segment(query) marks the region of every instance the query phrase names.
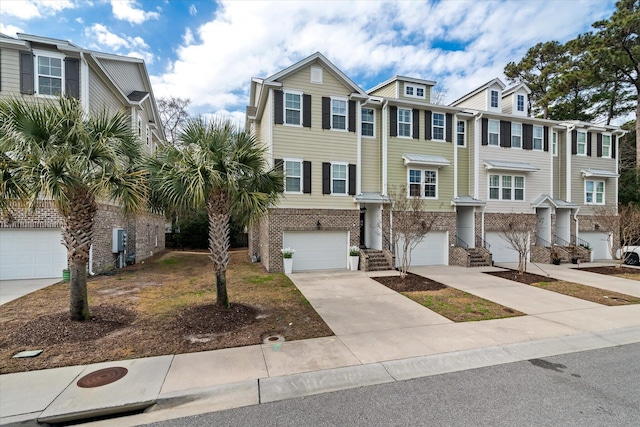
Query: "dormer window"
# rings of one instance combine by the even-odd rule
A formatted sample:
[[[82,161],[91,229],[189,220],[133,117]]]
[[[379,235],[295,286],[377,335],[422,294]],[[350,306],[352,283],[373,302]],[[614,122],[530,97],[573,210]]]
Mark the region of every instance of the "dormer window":
[[[518,112],[524,112],[525,110],[525,96],[521,94],[518,94],[516,98],[516,108]]]
[[[420,85],[405,83],[405,96],[413,98],[424,99],[425,99],[425,97],[426,89],[424,85]]]
[[[498,108],[499,106],[499,92],[496,90],[492,90],[494,89],[490,90],[490,107],[493,108]]]

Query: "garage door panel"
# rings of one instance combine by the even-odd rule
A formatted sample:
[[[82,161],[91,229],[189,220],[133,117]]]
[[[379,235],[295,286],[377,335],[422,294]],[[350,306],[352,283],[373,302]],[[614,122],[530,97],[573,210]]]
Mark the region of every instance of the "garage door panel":
[[[589,243],[594,255],[594,259],[613,259],[609,250],[609,244],[607,240],[607,234],[600,232],[583,232],[585,231],[579,233],[579,238]]]
[[[61,242],[61,229],[1,229],[0,234],[0,279],[6,280],[13,279],[45,278],[60,277],[63,269],[67,267],[67,258],[66,249]]]
[[[440,265],[448,265],[448,232],[430,232],[425,237],[411,252],[411,266]],[[396,258],[396,265],[399,266],[402,254],[401,253],[404,240],[402,236],[399,239]]]
[[[485,232],[485,240],[491,245],[490,250],[492,254],[492,260],[495,262],[519,262],[519,254],[502,236],[501,232]]]
[[[348,245],[348,233],[345,231],[306,231],[302,232],[292,231],[283,233],[283,246],[293,248],[295,251],[293,258],[293,271],[321,270],[326,269],[343,269],[347,268]]]

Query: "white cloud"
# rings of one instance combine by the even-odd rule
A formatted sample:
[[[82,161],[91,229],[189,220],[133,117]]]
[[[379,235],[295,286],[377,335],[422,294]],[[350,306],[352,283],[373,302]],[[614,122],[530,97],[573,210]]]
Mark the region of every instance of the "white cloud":
[[[58,0],[54,1],[46,0],[23,0],[19,1],[3,1],[1,7],[3,16],[11,16],[26,20],[43,17],[48,17],[68,8],[74,8],[74,4],[68,0]]]
[[[248,99],[249,81],[252,76],[266,77],[317,51],[321,52],[349,76],[367,89],[397,73],[438,81],[447,93],[449,102],[495,77],[502,77],[502,70],[509,61],[519,60],[528,48],[539,42],[554,39],[564,41],[588,30],[591,23],[609,15],[612,10],[612,3],[585,1],[560,2],[550,1],[524,2],[517,1],[485,2],[459,0],[439,2],[314,2],[222,1],[212,20],[194,30],[198,36],[197,41],[190,29],[185,31],[175,59],[164,74],[152,77],[156,96],[179,96],[191,99],[194,109],[207,108],[211,111],[243,111]],[[383,77],[372,78],[382,72]]]
[[[195,4],[191,4],[189,7],[189,13],[192,17],[193,16],[197,15],[198,12],[196,7]]]
[[[111,32],[103,24],[94,24],[90,27],[84,29],[85,36],[94,40],[93,47],[97,49],[110,51],[116,53],[144,59],[148,63],[154,63],[154,56],[149,50],[148,44],[140,37],[120,36]]]
[[[1,23],[0,24],[0,32],[6,35],[14,37],[19,33],[23,33],[25,31],[21,28],[13,25],[5,25]]]
[[[146,20],[159,18],[159,13],[157,12],[145,11],[137,7],[138,3],[134,0],[111,0],[112,11],[116,19],[127,21],[133,24],[140,24],[145,22]]]

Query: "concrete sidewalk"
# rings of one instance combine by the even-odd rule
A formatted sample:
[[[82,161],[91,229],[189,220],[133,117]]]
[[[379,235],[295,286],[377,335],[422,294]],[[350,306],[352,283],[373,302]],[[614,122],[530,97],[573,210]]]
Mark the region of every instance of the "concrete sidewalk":
[[[332,273],[297,273],[290,276],[306,297],[335,332],[337,336],[297,341],[275,343],[197,353],[165,356],[4,375],[0,376],[0,424],[43,421],[60,422],[96,415],[146,408],[145,413],[91,423],[95,425],[136,425],[171,418],[333,391],[566,353],[640,342],[640,306],[605,307],[597,304],[581,305],[572,299],[553,303],[544,311],[541,302],[530,303],[535,312],[527,316],[478,322],[453,323],[380,285],[361,272],[336,272]],[[81,388],[75,383],[87,374],[113,367],[127,368],[128,372],[123,378],[110,384],[94,388]],[[544,299],[550,292],[524,294],[523,288],[498,285],[512,299]],[[459,272],[453,267],[446,267],[450,276],[478,280],[466,268]],[[488,288],[478,284],[479,291]]]

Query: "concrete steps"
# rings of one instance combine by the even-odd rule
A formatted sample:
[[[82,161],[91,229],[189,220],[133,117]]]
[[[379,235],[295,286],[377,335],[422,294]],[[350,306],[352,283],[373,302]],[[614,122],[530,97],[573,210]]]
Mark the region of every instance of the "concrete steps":
[[[381,250],[367,249],[363,250],[365,260],[364,264],[364,271],[379,271],[392,270],[393,268],[384,252]]]
[[[469,267],[491,266],[491,255],[485,250],[478,248],[468,248],[467,251],[469,255],[470,262]]]

